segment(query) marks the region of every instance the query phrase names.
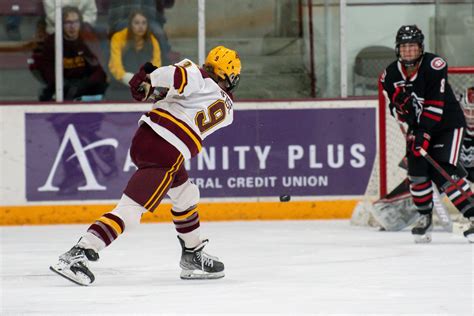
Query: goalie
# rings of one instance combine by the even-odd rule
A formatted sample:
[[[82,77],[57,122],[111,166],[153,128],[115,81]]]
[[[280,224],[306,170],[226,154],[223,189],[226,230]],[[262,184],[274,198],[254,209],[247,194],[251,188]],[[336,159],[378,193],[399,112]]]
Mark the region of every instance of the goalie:
[[[461,154],[460,158],[463,165],[466,169],[468,174],[467,178],[470,182],[474,182],[474,86],[466,89],[465,94],[461,98],[461,102],[463,109],[466,121],[466,131],[462,147]]]

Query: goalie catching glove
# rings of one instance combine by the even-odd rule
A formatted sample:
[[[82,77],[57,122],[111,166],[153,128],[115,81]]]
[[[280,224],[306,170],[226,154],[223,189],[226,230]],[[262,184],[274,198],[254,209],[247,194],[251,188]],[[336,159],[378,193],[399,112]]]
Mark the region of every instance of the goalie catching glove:
[[[157,67],[147,61],[140,69],[139,72],[135,74],[129,82],[131,93],[133,98],[138,101],[146,101],[152,95],[154,90],[152,86],[150,81],[149,74],[153,72]]]

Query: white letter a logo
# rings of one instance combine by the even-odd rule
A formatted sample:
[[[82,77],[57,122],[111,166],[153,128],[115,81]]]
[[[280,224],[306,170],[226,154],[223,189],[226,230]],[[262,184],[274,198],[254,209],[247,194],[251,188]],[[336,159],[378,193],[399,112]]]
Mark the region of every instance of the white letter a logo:
[[[75,153],[66,159],[68,160],[76,156],[84,175],[86,182],[84,186],[78,188],[79,191],[106,190],[106,187],[99,184],[96,179],[85,153],[88,150],[101,146],[109,145],[117,148],[118,144],[117,140],[112,138],[105,139],[94,142],[85,147],[83,147],[73,125],[69,123],[52,168],[44,185],[38,188],[38,191],[42,192],[47,191],[59,191],[59,188],[52,184],[54,176],[62,156],[69,141],[70,141]]]

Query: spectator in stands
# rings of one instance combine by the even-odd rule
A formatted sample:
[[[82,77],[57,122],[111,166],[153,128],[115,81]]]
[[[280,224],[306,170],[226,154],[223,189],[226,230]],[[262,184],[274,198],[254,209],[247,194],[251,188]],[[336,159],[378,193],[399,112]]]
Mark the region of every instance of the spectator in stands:
[[[83,29],[94,28],[97,18],[97,8],[95,0],[62,0],[62,7],[75,7],[79,10],[82,15],[83,26],[82,27]],[[46,30],[48,34],[54,33],[55,17],[55,0],[43,0],[43,4],[46,17]]]
[[[42,64],[42,58],[44,50],[44,45],[45,39],[49,36],[46,32],[46,25],[45,18],[43,17],[37,21],[36,25],[35,36],[31,42],[32,56],[28,60],[29,68],[35,78],[39,81],[44,85],[46,84],[44,77],[42,74],[42,70],[40,67]]]
[[[99,34],[106,33],[102,29],[97,32],[96,24],[98,13],[97,5],[95,0],[62,0],[62,5],[63,9],[65,6],[78,8],[82,15],[81,36],[82,38],[88,45],[99,59],[102,64],[105,64],[106,58],[103,53],[108,49],[108,39],[106,43],[101,43],[99,39]],[[46,31],[49,35],[55,32],[55,0],[42,0],[45,14],[46,27]]]
[[[81,12],[78,8],[65,6],[62,11],[63,27],[63,36],[64,100],[81,100],[84,96],[99,95],[103,95],[108,85],[106,75],[96,56],[83,39],[81,32],[82,23],[83,23]],[[40,96],[40,101],[47,101],[52,100],[55,89],[55,37],[53,33],[45,39],[42,53],[38,53],[33,56],[35,66],[46,85]]]
[[[173,7],[175,0],[115,0],[110,3],[109,12],[109,30],[112,35],[126,27],[128,24],[129,13],[136,10],[143,11],[149,23],[150,30],[158,40],[161,50],[161,60],[163,65],[167,65],[176,62],[180,60],[180,54],[171,50],[167,35],[164,29],[164,24],[166,23],[166,19],[164,15],[164,10]]]
[[[109,66],[109,70],[116,80],[128,86],[128,82],[132,78],[134,73],[140,68],[144,61],[148,61],[158,67],[161,67],[161,51],[160,46],[155,36],[151,33],[147,17],[142,11],[137,10],[130,13],[128,26],[113,35],[111,39],[111,44]]]

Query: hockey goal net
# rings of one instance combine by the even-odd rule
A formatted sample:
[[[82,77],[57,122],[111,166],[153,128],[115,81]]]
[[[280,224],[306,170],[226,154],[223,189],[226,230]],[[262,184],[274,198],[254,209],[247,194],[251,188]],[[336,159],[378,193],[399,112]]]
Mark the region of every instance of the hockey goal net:
[[[378,120],[377,147],[377,153],[370,179],[364,198],[364,202],[374,201],[384,196],[398,186],[406,177],[406,171],[399,166],[405,154],[405,140],[398,124],[389,112],[389,107],[380,87],[379,92],[377,116]],[[474,67],[451,67],[448,71],[448,80],[457,98],[464,94],[467,88],[474,86]],[[353,220],[359,221],[353,215]],[[364,217],[363,221],[368,220]]]

